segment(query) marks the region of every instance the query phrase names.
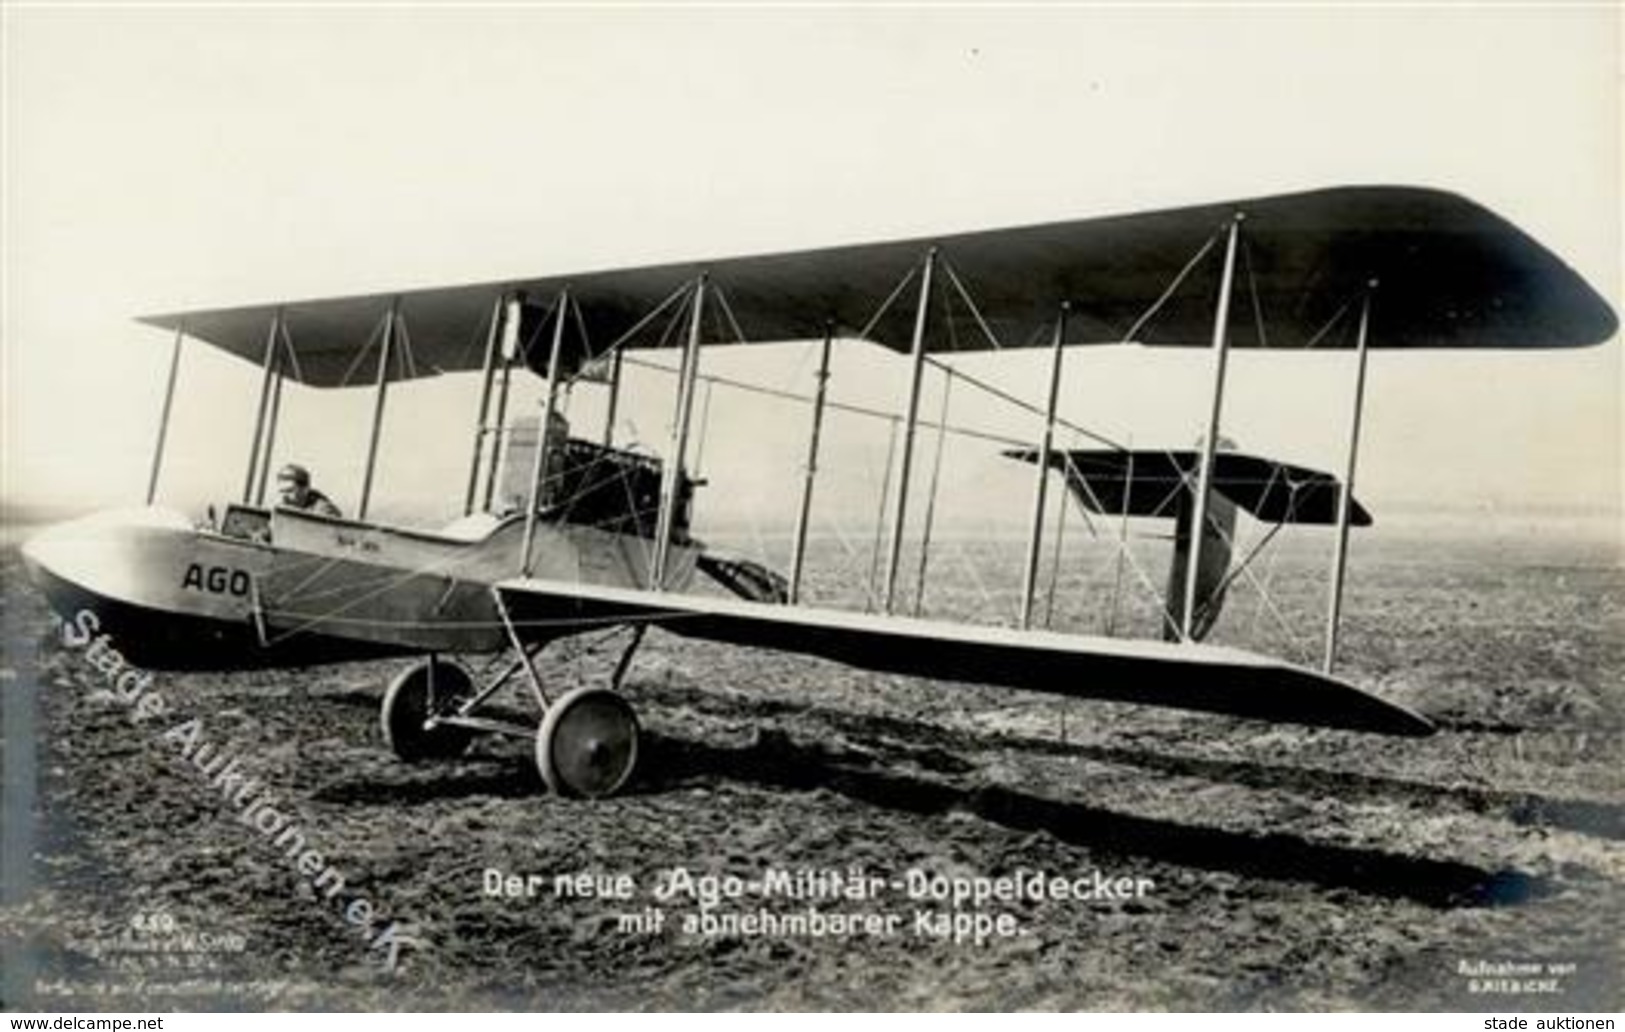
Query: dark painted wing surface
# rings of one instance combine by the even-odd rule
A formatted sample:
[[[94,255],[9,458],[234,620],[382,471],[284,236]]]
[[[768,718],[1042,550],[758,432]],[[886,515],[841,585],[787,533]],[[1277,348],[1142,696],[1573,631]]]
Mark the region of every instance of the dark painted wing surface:
[[[1059,304],[1072,303],[1069,343],[1120,341],[1227,219],[1242,210],[1246,216],[1232,336],[1235,347],[1350,347],[1346,319],[1337,332],[1321,332],[1373,276],[1381,280],[1370,345],[1381,348],[1551,348],[1595,344],[1613,335],[1617,320],[1608,305],[1561,260],[1499,216],[1457,195],[1425,189],[1380,186],[1342,188],[1109,217],[744,257],[718,257],[636,268],[555,273],[461,286],[254,305],[151,316],[144,323],[186,333],[258,363],[273,313],[282,310],[298,362],[290,376],[320,387],[371,381],[376,372],[376,330],[391,304],[398,301],[411,343],[389,374],[394,380],[478,368],[483,356],[483,326],[500,291],[516,289],[547,303],[568,285],[579,306],[591,352],[607,347],[687,281],[705,271],[727,300],[728,323],[715,303],[705,331],[708,342],[733,341],[733,324],[752,342],[821,337],[827,319],[849,336],[867,327],[869,339],[900,350],[909,345],[913,303],[909,293],[874,319],[900,282],[932,246],[972,296],[1001,348],[1044,344]],[[1221,248],[1214,248],[1135,335],[1144,344],[1201,345],[1209,339]],[[934,351],[989,349],[989,343],[944,274],[940,309],[928,323],[927,346]]]
[[[1121,701],[1273,721],[1405,735],[1426,735],[1434,729],[1424,717],[1332,678],[1239,650],[1210,646],[1090,637],[756,603],[740,600],[635,591],[556,581],[519,580],[500,583],[496,588],[522,639],[545,640],[604,624],[645,623],[690,637],[820,657],[867,670],[960,682],[989,684],[1081,698]]]
[[[1051,453],[1050,467],[1064,472],[1072,490],[1090,511],[1112,514],[1126,513],[1131,516],[1175,518],[1184,484],[1195,484],[1200,458],[1193,450],[1158,451],[1058,450]],[[1339,483],[1336,477],[1323,472],[1244,453],[1216,452],[1213,479],[1214,490],[1263,522],[1326,525],[1336,524]],[[1370,513],[1354,499],[1349,520],[1353,526],[1369,526],[1373,522]],[[1038,454],[1032,450],[1012,450],[1004,454],[1024,462],[1035,462]]]

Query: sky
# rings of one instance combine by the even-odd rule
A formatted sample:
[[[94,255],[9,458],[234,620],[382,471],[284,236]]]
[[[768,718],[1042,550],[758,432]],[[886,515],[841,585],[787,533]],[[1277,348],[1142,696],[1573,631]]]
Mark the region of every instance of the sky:
[[[3,501],[12,506],[65,508],[138,504],[144,493],[171,341],[131,320],[146,313],[474,281],[1079,218],[1346,184],[1395,183],[1455,190],[1503,215],[1549,247],[1619,309],[1621,273],[1620,25],[1617,7],[1267,7],[329,8],[7,7],[4,16]],[[1622,502],[1620,342],[1563,353],[1377,353],[1372,360],[1359,486],[1373,512],[1585,510],[1618,518]],[[1202,431],[1209,361],[1198,350],[1070,349],[1061,409],[1067,418],[1142,447],[1186,446]],[[1348,354],[1236,354],[1223,430],[1250,450],[1332,470],[1343,464],[1352,357]],[[702,425],[705,518],[775,533],[790,525],[805,443],[807,410],[715,389]],[[478,387],[472,376],[401,385],[390,393],[374,511],[383,518],[432,523],[460,509]],[[185,349],[159,500],[193,511],[241,491],[259,375],[251,365],[195,345]],[[298,458],[344,509],[354,510],[372,403],[363,393],[289,388],[276,461]],[[942,468],[940,515],[950,525],[1011,527],[1024,522],[1031,475],[986,444],[957,441]],[[840,415],[829,423],[816,529],[871,523],[888,444],[884,422]],[[895,410],[906,382],[902,358],[856,342],[838,348],[831,391],[842,400]],[[707,350],[705,370],[797,392],[812,387],[813,349],[790,344]],[[642,371],[631,376],[619,439],[659,450],[670,411],[671,378]],[[964,369],[1036,400],[1045,360],[1036,353],[964,358]],[[955,388],[952,420],[1030,440],[1035,417]],[[582,385],[569,401],[576,428],[596,435],[603,391]],[[932,464],[928,436],[915,466],[922,486]],[[942,386],[930,378],[923,409],[935,412]],[[515,410],[533,406],[538,388],[526,382]]]

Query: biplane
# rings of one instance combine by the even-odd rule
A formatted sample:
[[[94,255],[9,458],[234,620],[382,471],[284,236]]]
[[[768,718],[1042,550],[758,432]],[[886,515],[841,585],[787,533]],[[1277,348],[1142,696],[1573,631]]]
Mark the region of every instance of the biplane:
[[[383,691],[380,724],[390,748],[406,761],[456,756],[482,733],[532,737],[540,773],[555,791],[596,797],[623,786],[637,762],[639,722],[620,685],[648,627],[691,638],[814,656],[873,671],[1375,733],[1428,735],[1429,719],[1334,675],[1349,529],[1372,521],[1353,495],[1369,349],[1566,348],[1602,343],[1616,332],[1615,313],[1572,269],[1504,219],[1457,195],[1413,187],[1344,187],[1112,217],[790,252],[168,314],[141,320],[174,336],[146,507],[103,513],[47,530],[24,546],[28,571],[61,615],[91,610],[133,662],[160,668],[286,666],[395,655],[415,658]],[[1034,467],[1020,610],[1012,626],[946,621],[902,612],[899,578],[921,418],[921,375],[958,352],[1045,348],[1049,391],[1029,407],[1042,429],[1007,456]],[[691,533],[696,484],[689,461],[696,390],[707,344],[803,340],[820,356],[787,570],[715,551]],[[828,391],[831,350],[853,340],[882,345],[907,361],[907,388],[893,417],[899,445],[894,493],[883,504],[884,560],[868,610],[806,605],[802,584]],[[1173,546],[1158,639],[1061,632],[1033,620],[1050,480],[1086,512],[1171,521]],[[1212,363],[1204,436],[1185,450],[1135,450],[1088,431],[1089,449],[1058,447],[1063,360],[1084,344],[1205,347]],[[1221,438],[1228,352],[1233,348],[1353,350],[1346,466],[1338,476],[1233,450]],[[1297,523],[1334,527],[1324,660],[1319,669],[1203,641],[1237,572],[1231,546],[1238,512],[1273,527]],[[383,415],[392,383],[459,372],[482,378],[462,517],[436,530],[389,525],[368,518]],[[183,342],[200,340],[261,368],[252,443],[240,496],[203,523],[155,503]],[[374,391],[367,455],[355,516],[343,519],[265,502],[283,383],[338,390],[360,373]],[[615,444],[615,413],[628,352],[660,346],[676,352],[674,416],[663,455]],[[548,686],[538,674],[536,655],[551,642],[606,631],[625,631],[624,649],[607,685]],[[603,435],[573,437],[559,410],[560,388],[590,375],[608,391]],[[509,419],[511,379],[528,371],[546,382],[537,414]],[[535,724],[494,716],[489,701],[510,684],[535,701]],[[465,658],[483,653],[495,675],[476,678]]]

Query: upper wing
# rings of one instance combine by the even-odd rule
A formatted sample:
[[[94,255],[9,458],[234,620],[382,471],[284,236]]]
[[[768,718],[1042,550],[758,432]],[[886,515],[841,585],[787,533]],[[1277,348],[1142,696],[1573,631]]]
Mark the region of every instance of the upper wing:
[[[1231,648],[1102,638],[826,610],[542,580],[500,582],[496,589],[518,633],[525,640],[544,640],[591,625],[610,623],[652,624],[691,637],[817,656],[873,671],[1017,688],[1082,698],[1112,700],[1319,726],[1406,735],[1431,734],[1433,725],[1418,714],[1328,676]]]
[[[1404,187],[1350,187],[1128,215],[747,257],[724,257],[636,268],[564,273],[471,285],[175,313],[144,318],[149,325],[177,329],[257,363],[274,313],[282,310],[298,362],[290,376],[318,387],[371,381],[376,370],[356,371],[358,359],[391,303],[398,303],[408,329],[411,359],[389,373],[395,379],[480,367],[482,327],[499,292],[517,289],[546,302],[567,285],[579,305],[590,351],[607,347],[683,284],[705,271],[722,290],[732,319],[706,330],[711,342],[734,340],[733,322],[748,341],[819,338],[827,321],[896,349],[909,346],[913,295],[876,312],[933,245],[967,291],[1000,347],[1023,347],[1043,342],[1060,303],[1070,301],[1069,343],[1122,340],[1227,218],[1246,212],[1233,344],[1284,348],[1348,346],[1348,339],[1320,332],[1371,277],[1381,280],[1371,347],[1551,348],[1597,343],[1613,335],[1617,320],[1608,305],[1562,261],[1499,216],[1455,194]],[[1135,335],[1144,344],[1203,344],[1209,339],[1219,265],[1214,247]],[[926,345],[934,351],[993,347],[954,290],[928,321]]]
[[[1089,511],[1133,516],[1174,518],[1178,512],[1184,485],[1195,482],[1200,457],[1192,450],[1056,450],[1050,454],[1050,467],[1064,471],[1070,488]],[[1330,525],[1337,521],[1339,479],[1324,472],[1235,451],[1216,451],[1212,481],[1213,489],[1256,518],[1265,522]],[[1371,514],[1356,500],[1351,500],[1350,523],[1354,526],[1371,526]],[[1028,463],[1037,461],[1036,450],[1010,450],[1004,454]]]

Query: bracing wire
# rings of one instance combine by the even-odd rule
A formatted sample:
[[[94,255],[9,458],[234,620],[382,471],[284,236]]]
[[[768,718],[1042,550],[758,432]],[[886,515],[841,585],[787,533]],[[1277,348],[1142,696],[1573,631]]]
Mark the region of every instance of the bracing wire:
[[[1126,344],[1135,340],[1140,332],[1162,308],[1173,295],[1191,272],[1213,248],[1224,231],[1223,227],[1215,231],[1187,262],[1159,296],[1135,321],[1121,337],[1118,344]]]
[[[891,306],[919,273],[920,265],[911,266],[892,291],[864,325],[857,335],[861,339],[869,339],[871,332]]]
[[[1257,285],[1255,262],[1250,238],[1244,235],[1241,239],[1242,245],[1242,258],[1247,270],[1247,276],[1252,307],[1260,347],[1265,349],[1269,347],[1266,325],[1261,298]]]

